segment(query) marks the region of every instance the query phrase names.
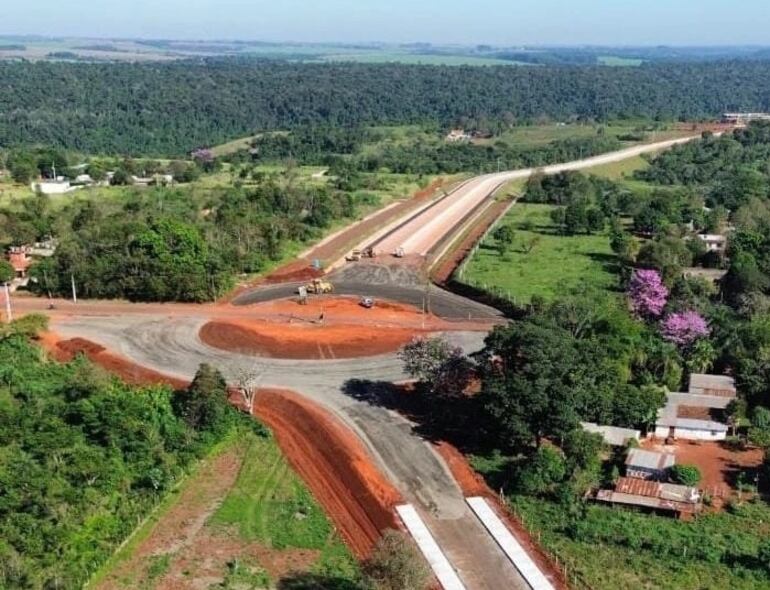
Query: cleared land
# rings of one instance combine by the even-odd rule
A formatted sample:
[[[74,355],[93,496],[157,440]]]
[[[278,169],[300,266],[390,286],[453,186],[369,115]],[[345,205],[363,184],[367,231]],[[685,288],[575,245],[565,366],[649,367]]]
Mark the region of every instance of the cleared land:
[[[549,299],[583,285],[603,289],[611,289],[616,280],[614,273],[615,260],[606,234],[568,236],[559,234],[550,217],[550,211],[555,208],[549,205],[520,203],[515,205],[501,221],[499,225],[510,225],[515,231],[514,244],[501,255],[495,247],[495,240],[489,236],[480,246],[458,279],[473,286],[496,291],[518,303],[528,303],[533,295]]]
[[[177,588],[237,588],[266,587],[302,571],[327,575],[330,579],[353,580],[357,574],[357,565],[318,504],[286,462],[273,439],[252,434],[240,434],[202,462],[180,489],[163,504],[104,568],[94,578],[90,587],[103,590],[122,589],[155,590]]]

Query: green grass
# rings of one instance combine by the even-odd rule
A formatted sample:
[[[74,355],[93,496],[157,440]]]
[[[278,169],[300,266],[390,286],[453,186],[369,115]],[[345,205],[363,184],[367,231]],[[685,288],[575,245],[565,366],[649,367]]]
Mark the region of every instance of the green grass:
[[[617,162],[613,162],[586,169],[583,173],[594,175],[612,180],[630,179],[635,171],[646,169],[650,164],[641,156],[634,157],[625,159]]]
[[[275,549],[314,549],[322,552],[315,568],[324,572],[346,577],[352,576],[356,570],[355,562],[335,532],[326,516],[304,484],[292,470],[272,439],[252,437],[246,456],[235,485],[207,524],[213,527],[233,528],[244,542],[256,541]]]
[[[463,282],[487,290],[496,292],[520,304],[528,303],[534,295],[552,299],[582,285],[603,290],[611,290],[617,281],[614,272],[615,258],[610,248],[608,236],[604,234],[568,236],[558,235],[550,217],[551,205],[518,203],[514,206],[500,223],[513,226],[516,233],[513,245],[502,257],[494,247],[494,241],[490,236],[480,246],[467,265],[459,279]],[[525,250],[535,240],[535,245],[529,253]]]
[[[562,505],[551,501],[517,496],[510,501],[529,529],[537,532],[541,543],[567,565],[569,572],[594,590],[615,590],[619,588],[635,588],[653,590],[723,590],[727,588],[758,590],[770,587],[770,576],[761,572],[754,561],[758,547],[770,534],[770,507],[764,502],[747,503],[737,510],[702,516],[692,522],[684,522],[665,516],[658,516],[621,508],[613,508],[595,504],[588,505],[585,516],[578,524],[572,535],[568,526],[570,516]]]
[[[141,545],[163,521],[166,514],[176,506],[183,491],[197,489],[200,477],[200,466],[222,453],[232,453],[243,458],[237,480],[214,513],[210,515],[204,526],[213,534],[236,538],[245,545],[256,542],[276,551],[298,549],[319,551],[311,572],[354,581],[359,573],[357,563],[341,540],[325,514],[302,481],[292,470],[272,437],[262,437],[249,432],[240,432],[218,446],[190,475],[180,486],[170,493],[115,554],[90,580],[88,587],[92,588],[109,579],[112,573],[125,562],[131,559]],[[269,577],[256,560],[244,558],[230,561],[229,570],[221,572],[225,576],[222,588],[252,588],[271,587]],[[151,588],[174,565],[175,553],[153,555],[142,575],[144,587]],[[137,583],[138,579],[122,580],[127,587]]]

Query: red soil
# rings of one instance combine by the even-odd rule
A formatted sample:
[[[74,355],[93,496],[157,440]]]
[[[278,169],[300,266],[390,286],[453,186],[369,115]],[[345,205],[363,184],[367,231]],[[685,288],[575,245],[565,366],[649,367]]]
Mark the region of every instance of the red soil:
[[[386,328],[355,325],[312,323],[306,320],[285,324],[253,320],[234,320],[230,321],[210,321],[202,327],[199,334],[202,341],[213,347],[229,351],[274,358],[301,359],[321,359],[352,358],[377,355],[395,351],[413,339],[417,333],[412,329],[392,327]]]
[[[762,464],[764,456],[762,449],[756,448],[734,451],[724,444],[717,442],[680,441],[673,445],[666,446],[659,441],[645,442],[644,447],[656,450],[664,450],[675,454],[677,464],[685,464],[697,466],[701,472],[702,478],[698,486],[715,499],[722,499],[729,498],[733,493],[733,486],[738,473],[743,470],[755,468]]]
[[[69,362],[81,353],[97,365],[118,376],[126,382],[134,385],[153,384],[165,384],[177,388],[185,388],[189,383],[185,380],[174,378],[148,368],[142,367],[123,357],[113,354],[100,345],[85,339],[77,338],[66,340],[62,340],[54,334],[49,332],[40,337],[41,342],[55,360],[62,362]]]
[[[324,272],[313,267],[307,259],[299,259],[277,269],[266,277],[262,283],[269,284],[300,281],[308,281],[323,276]]]
[[[447,464],[452,474],[466,497],[478,496],[485,497],[496,511],[498,515],[507,525],[518,541],[545,574],[557,590],[568,590],[569,586],[561,571],[552,561],[517,518],[510,511],[497,494],[492,491],[480,475],[474,471],[463,454],[449,443],[442,441],[434,446]]]
[[[254,413],[272,429],[283,452],[292,466],[301,476],[340,531],[343,538],[356,556],[362,559],[368,557],[381,532],[388,528],[397,528],[393,508],[402,501],[398,492],[384,477],[372,463],[361,442],[333,416],[313,403],[292,392],[273,390],[262,390],[257,396]]]

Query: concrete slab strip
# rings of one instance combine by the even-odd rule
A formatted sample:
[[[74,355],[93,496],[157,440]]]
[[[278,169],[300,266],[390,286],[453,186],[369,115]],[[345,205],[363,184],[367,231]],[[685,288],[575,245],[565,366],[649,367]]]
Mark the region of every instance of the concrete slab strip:
[[[397,512],[417,544],[444,590],[466,590],[464,585],[433,537],[414,507],[410,504],[396,506]]]
[[[466,498],[467,503],[482,523],[515,566],[533,590],[554,590],[554,586],[549,581],[490,506],[486,499],[479,497]]]

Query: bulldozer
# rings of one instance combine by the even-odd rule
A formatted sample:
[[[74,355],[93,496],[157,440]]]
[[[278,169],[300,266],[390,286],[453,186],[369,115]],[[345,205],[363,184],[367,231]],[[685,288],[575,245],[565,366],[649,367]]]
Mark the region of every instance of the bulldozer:
[[[334,292],[334,288],[333,284],[327,281],[320,279],[316,278],[306,285],[305,288],[308,294],[325,294]]]

